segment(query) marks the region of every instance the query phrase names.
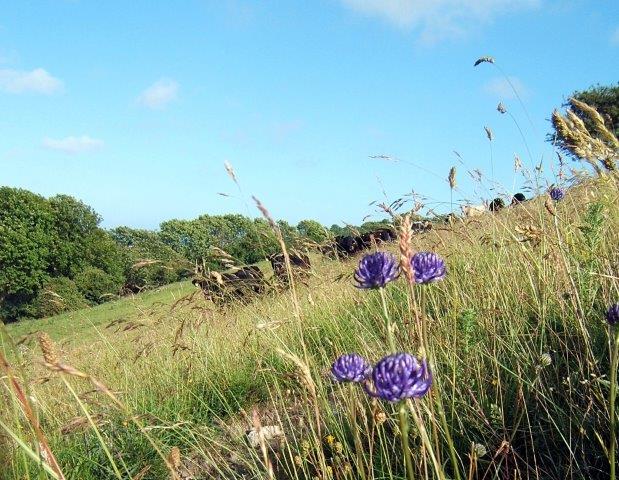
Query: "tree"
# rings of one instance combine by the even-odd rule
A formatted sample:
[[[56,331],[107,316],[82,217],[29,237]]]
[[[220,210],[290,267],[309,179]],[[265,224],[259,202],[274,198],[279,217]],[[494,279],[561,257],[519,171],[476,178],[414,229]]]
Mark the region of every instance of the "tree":
[[[136,292],[146,289],[160,286],[177,281],[187,275],[192,265],[182,255],[164,242],[158,232],[126,227],[119,227],[109,232],[112,237],[124,250],[128,261],[125,267],[125,287],[132,292]]]
[[[298,242],[299,238],[299,234],[296,228],[288,223],[287,221],[283,220],[278,220],[276,223],[282,235],[284,242],[287,246],[294,246]]]
[[[50,274],[55,277],[60,276],[72,277],[85,268],[86,264],[85,256],[87,247],[92,238],[96,234],[101,218],[91,207],[68,195],[58,195],[48,200],[54,215],[55,241],[53,248],[54,253],[50,265]]]
[[[126,266],[129,261],[127,257],[127,252],[118,245],[107,231],[98,228],[89,235],[85,240],[83,246],[83,256],[85,268],[92,267],[100,269],[107,273],[117,282],[122,283]]]
[[[370,221],[363,223],[359,228],[360,233],[369,233],[381,228],[390,228],[392,225],[389,219],[384,219],[379,221]]]
[[[306,237],[316,243],[321,243],[327,239],[330,233],[318,222],[315,220],[307,219],[299,222],[297,226],[297,230],[300,235]]]
[[[552,143],[565,153],[573,157],[586,160],[599,172],[596,162],[600,159],[606,168],[614,166],[612,158],[616,157],[617,141],[615,137],[619,137],[619,84],[612,86],[593,86],[586,90],[574,92],[563,106],[568,108],[567,115],[563,116],[557,111],[553,112],[552,120],[553,132],[547,136],[548,141]],[[596,111],[591,111],[590,106]]]
[[[35,296],[43,283],[49,278],[48,267],[53,248],[57,241],[54,235],[54,219],[53,212],[49,204],[43,197],[21,189],[2,187],[0,191],[0,315],[10,322],[21,316],[29,313],[28,305]]]
[[[596,109],[602,116],[606,125],[615,135],[619,137],[619,84],[612,86],[603,86],[599,85],[593,86],[586,90],[574,92],[571,97],[575,98],[580,101]],[[588,116],[581,110],[577,108],[573,108],[574,112],[583,120],[589,131],[595,130]],[[564,107],[571,106],[567,102]]]

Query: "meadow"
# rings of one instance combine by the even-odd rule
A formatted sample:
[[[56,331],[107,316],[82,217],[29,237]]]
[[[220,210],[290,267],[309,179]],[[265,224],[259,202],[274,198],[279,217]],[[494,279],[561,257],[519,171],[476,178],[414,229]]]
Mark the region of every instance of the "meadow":
[[[611,330],[605,317],[609,305],[619,301],[619,194],[614,173],[576,183],[559,202],[544,194],[525,203],[481,216],[437,225],[430,231],[376,247],[404,257],[420,251],[434,251],[444,259],[448,272],[443,280],[425,285],[411,284],[404,273],[381,289],[356,289],[353,275],[361,256],[338,261],[313,253],[311,276],[282,292],[273,292],[247,302],[216,309],[187,281],[128,298],[52,318],[4,326],[1,338],[4,363],[0,441],[0,479],[66,478],[71,479],[413,479],[519,479],[608,478],[611,430],[609,409]],[[392,350],[427,358],[433,384],[425,395],[394,404],[368,395],[360,384],[335,382],[330,368],[338,356],[354,351],[374,364]]]

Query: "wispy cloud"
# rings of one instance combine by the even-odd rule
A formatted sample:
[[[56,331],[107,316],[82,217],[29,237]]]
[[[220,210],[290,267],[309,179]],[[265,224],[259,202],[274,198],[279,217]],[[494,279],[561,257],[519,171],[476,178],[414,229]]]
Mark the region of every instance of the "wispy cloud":
[[[509,77],[496,77],[489,80],[483,87],[484,91],[490,95],[500,100],[515,99],[516,95],[514,88],[520,98],[525,98],[530,95],[530,91],[519,78],[511,76]]]
[[[276,141],[282,141],[288,138],[289,136],[298,131],[302,128],[303,124],[300,120],[292,120],[290,121],[274,123],[273,127],[273,131]]]
[[[55,139],[47,137],[43,139],[42,144],[44,148],[61,152],[67,154],[73,155],[100,150],[104,145],[103,140],[92,138],[86,134],[78,137],[71,136],[60,139]]]
[[[137,100],[138,104],[151,109],[161,109],[177,98],[179,87],[176,81],[169,79],[161,79],[156,82],[144,90],[139,96]]]
[[[619,27],[616,27],[612,33],[611,32],[610,40],[611,44],[615,46],[619,46]]]
[[[346,6],[362,14],[381,18],[399,27],[410,29],[418,29],[420,33],[420,40],[424,43],[433,43],[445,38],[459,37],[467,33],[478,24],[491,21],[497,16],[512,11],[537,7],[543,0],[339,0]]]
[[[41,68],[37,68],[31,71],[24,71],[9,69],[0,69],[0,91],[12,94],[35,93],[39,94],[50,95],[63,90],[63,82],[50,74],[45,70]]]

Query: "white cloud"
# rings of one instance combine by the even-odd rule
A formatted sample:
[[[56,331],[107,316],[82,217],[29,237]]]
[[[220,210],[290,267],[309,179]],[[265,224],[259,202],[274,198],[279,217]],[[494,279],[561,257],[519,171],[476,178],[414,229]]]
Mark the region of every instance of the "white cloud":
[[[611,33],[610,40],[611,44],[615,46],[619,46],[619,27],[618,27]]]
[[[160,109],[165,107],[169,103],[177,98],[178,91],[179,87],[176,81],[169,79],[160,79],[141,93],[137,100],[138,104],[151,109]]]
[[[530,91],[519,78],[511,76],[509,77],[495,77],[488,81],[484,86],[484,91],[492,96],[496,97],[500,100],[515,99],[516,97],[515,89],[517,93],[521,98],[525,98],[530,95]]]
[[[52,76],[45,70],[41,68],[37,68],[31,71],[22,71],[10,69],[0,69],[0,91],[13,94],[30,93],[36,93],[48,95],[61,91],[63,87],[62,81]]]
[[[83,135],[79,137],[71,136],[60,139],[44,138],[42,144],[45,148],[73,155],[100,150],[104,146],[104,142],[99,139],[92,138],[87,135]]]
[[[419,29],[422,43],[432,43],[444,38],[461,36],[466,33],[477,24],[490,21],[498,15],[511,11],[537,7],[543,0],[339,0],[346,6],[362,14],[381,18],[397,26],[405,28]]]
[[[277,141],[282,141],[289,137],[292,134],[298,131],[302,128],[303,124],[300,120],[291,120],[293,121],[281,122],[277,123],[273,125],[273,132]]]

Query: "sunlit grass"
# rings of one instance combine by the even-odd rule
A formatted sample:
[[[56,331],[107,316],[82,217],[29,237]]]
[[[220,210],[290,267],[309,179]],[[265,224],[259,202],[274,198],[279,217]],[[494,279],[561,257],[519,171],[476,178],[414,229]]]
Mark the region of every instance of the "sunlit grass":
[[[85,479],[126,478],[267,478],[271,467],[275,478],[356,479],[361,468],[372,479],[405,478],[396,407],[367,397],[363,391],[335,384],[328,373],[331,363],[340,354],[356,350],[374,363],[388,352],[380,293],[355,290],[351,277],[357,260],[338,262],[315,255],[308,285],[296,284],[300,315],[292,306],[291,292],[270,293],[247,304],[216,310],[187,282],[60,317],[7,326],[7,331],[16,343],[34,330],[49,332],[64,362],[104,384],[122,407],[90,379],[50,370],[41,364],[41,353],[33,336],[14,348],[3,333],[3,348],[16,379],[25,386],[42,428],[66,478]],[[609,473],[605,447],[608,441],[608,333],[603,316],[608,304],[619,299],[617,278],[619,210],[616,179],[608,177],[572,190],[549,213],[543,198],[494,214],[436,228],[413,238],[413,250],[434,250],[446,259],[449,273],[444,281],[426,287],[428,344],[432,353],[435,383],[429,397],[418,402],[446,478],[454,478],[456,469],[466,478],[603,478]],[[386,288],[387,311],[395,326],[396,347],[417,354],[420,348],[414,327],[419,308],[403,277]],[[16,442],[0,432],[0,457],[6,478],[46,478],[41,469]],[[4,376],[2,422],[35,453],[39,447]],[[416,478],[439,478],[413,424],[410,439]],[[255,448],[249,445],[246,431],[256,427],[256,418],[262,426],[279,426],[286,436]],[[430,407],[440,395],[447,423],[434,422]],[[180,466],[165,458],[174,446],[180,449]],[[453,438],[457,466],[450,458],[447,438]],[[355,450],[355,430],[361,439],[361,456]]]

